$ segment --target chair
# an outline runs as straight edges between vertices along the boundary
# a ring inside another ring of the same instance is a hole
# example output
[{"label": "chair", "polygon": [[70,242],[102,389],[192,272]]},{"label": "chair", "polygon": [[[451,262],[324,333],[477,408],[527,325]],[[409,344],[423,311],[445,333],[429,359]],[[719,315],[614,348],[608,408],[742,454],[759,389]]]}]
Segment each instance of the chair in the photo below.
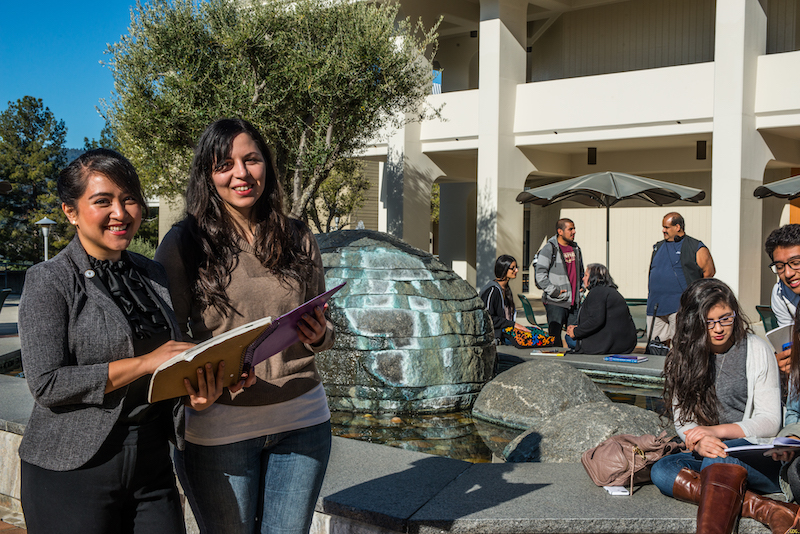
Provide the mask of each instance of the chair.
[{"label": "chair", "polygon": [[525,313],[526,318],[528,322],[539,327],[546,331],[547,331],[547,327],[539,324],[535,317],[535,315],[531,304],[525,295],[521,294],[517,295],[521,302]]},{"label": "chair", "polygon": [[766,305],[757,305],[756,309],[761,319],[765,329],[765,333],[778,327],[777,320],[770,306]]},{"label": "chair", "polygon": [[12,290],[13,289],[7,288],[0,290],[0,307],[1,309],[7,297],[11,294]]},{"label": "chair", "polygon": [[626,298],[625,301],[631,313],[632,318],[636,327],[637,339],[644,339],[647,331],[647,318],[646,311],[641,308],[647,305],[647,299],[643,298]]}]

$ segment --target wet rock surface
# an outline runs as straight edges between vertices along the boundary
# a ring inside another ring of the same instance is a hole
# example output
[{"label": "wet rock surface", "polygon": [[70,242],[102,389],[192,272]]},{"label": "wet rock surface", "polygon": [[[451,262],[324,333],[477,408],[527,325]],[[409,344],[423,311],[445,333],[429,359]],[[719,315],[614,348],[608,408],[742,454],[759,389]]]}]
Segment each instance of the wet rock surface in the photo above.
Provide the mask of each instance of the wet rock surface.
[{"label": "wet rock surface", "polygon": [[655,413],[635,406],[604,401],[579,405],[545,419],[510,442],[501,455],[509,462],[579,462],[583,452],[596,446],[603,441],[616,434],[631,434],[636,435],[649,434],[658,435],[665,428],[670,436],[675,435],[674,428]]},{"label": "wet rock surface", "polygon": [[536,360],[517,365],[499,375],[483,388],[473,408],[473,416],[486,421],[518,429],[527,429],[539,426],[544,420],[574,407],[591,402],[603,402],[608,400],[604,393],[582,372],[565,363],[547,360]]},{"label": "wet rock surface", "polygon": [[487,447],[486,439],[476,431],[475,422],[468,413],[458,412],[443,414],[403,415],[333,412],[331,418],[333,434],[340,437],[382,444],[411,451],[422,452],[477,463],[491,462],[492,453],[498,454],[495,449],[499,446],[500,452],[517,435],[519,431],[504,439],[500,436],[506,433],[495,431],[492,437],[496,447]]},{"label": "wet rock surface", "polygon": [[368,230],[349,230],[317,235],[329,288],[345,280],[348,284],[330,301],[330,315],[338,336],[333,348],[317,355],[317,363],[332,410],[356,412],[435,413],[469,409],[483,386],[492,377],[496,356],[490,319],[475,289],[431,255],[415,248],[390,235]]}]

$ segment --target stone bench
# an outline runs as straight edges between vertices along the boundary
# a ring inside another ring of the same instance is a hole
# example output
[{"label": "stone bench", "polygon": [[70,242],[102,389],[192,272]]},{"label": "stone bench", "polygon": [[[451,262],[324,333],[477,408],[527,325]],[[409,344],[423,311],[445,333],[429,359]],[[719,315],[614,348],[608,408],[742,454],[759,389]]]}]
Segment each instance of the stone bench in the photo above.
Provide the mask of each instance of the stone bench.
[{"label": "stone bench", "polygon": [[[696,507],[662,496],[653,485],[638,487],[632,497],[612,497],[591,482],[580,464],[508,463],[476,464],[342,438],[334,438],[332,456],[317,506],[312,529],[313,534],[388,534],[392,533],[431,534],[442,532],[481,534],[585,533],[686,534],[694,532]],[[0,375],[0,507],[19,513],[19,462],[17,450],[33,402],[24,379]],[[752,520],[742,520],[739,531],[744,533],[767,534],[769,530]],[[196,532],[190,511],[186,516],[190,532]]]}]

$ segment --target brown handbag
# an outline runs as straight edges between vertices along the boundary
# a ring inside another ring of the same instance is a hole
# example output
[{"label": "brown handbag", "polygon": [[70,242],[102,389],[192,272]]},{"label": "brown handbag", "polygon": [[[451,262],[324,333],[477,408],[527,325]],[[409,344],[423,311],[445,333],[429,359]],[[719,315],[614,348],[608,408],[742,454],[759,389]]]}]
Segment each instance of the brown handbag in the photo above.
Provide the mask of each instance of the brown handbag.
[{"label": "brown handbag", "polygon": [[591,449],[583,453],[581,461],[587,473],[594,483],[599,486],[622,486],[630,484],[632,493],[632,485],[650,481],[650,469],[653,463],[665,456],[685,449],[685,444],[666,439],[666,430],[657,437],[651,434],[636,436],[627,434],[613,436]]}]

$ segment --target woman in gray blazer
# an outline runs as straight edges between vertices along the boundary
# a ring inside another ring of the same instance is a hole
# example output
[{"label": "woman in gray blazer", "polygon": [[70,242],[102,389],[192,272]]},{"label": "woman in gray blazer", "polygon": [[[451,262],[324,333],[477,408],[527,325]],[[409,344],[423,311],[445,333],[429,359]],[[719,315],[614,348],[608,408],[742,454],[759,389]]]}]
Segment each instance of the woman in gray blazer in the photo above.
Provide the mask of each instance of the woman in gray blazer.
[{"label": "woman in gray blazer", "polygon": [[[182,400],[148,404],[146,398],[149,375],[163,362],[193,345],[183,342],[171,306],[166,277],[161,265],[125,250],[140,226],[145,204],[137,174],[129,161],[114,151],[99,149],[84,153],[61,172],[57,183],[64,213],[76,230],[76,237],[59,255],[28,270],[19,308],[19,326],[24,371],[35,402],[19,451],[22,462],[21,500],[29,533],[185,532],[169,454],[168,439],[181,439]],[[222,392],[216,385],[221,377],[209,369],[198,369],[199,387],[184,400],[197,410],[209,406]]]}]

